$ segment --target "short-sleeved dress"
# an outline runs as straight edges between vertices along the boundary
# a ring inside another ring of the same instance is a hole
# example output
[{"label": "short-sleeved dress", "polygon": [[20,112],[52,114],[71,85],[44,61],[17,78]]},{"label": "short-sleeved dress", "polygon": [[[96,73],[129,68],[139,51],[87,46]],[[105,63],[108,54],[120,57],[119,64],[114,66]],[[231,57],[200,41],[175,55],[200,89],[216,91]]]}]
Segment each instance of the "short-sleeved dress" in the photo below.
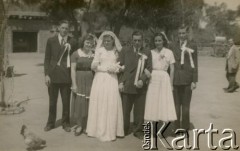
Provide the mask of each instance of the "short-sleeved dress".
[{"label": "short-sleeved dress", "polygon": [[94,73],[91,69],[91,64],[93,60],[93,54],[86,55],[81,49],[79,49],[73,53],[71,57],[71,62],[75,62],[76,64],[76,77],[77,89],[77,93],[73,93],[72,97],[71,110],[71,117],[74,121],[77,124],[81,126],[85,129],[86,127],[87,119],[88,115],[89,99],[92,83],[94,75]]},{"label": "short-sleeved dress", "polygon": [[159,121],[159,120],[167,122],[168,121],[173,121],[177,119],[176,114],[173,96],[171,85],[170,77],[167,71],[170,65],[170,64],[175,63],[175,60],[172,51],[166,48],[164,48],[159,52],[154,51],[156,50],[151,50],[152,60],[152,72],[151,77],[148,88],[146,99],[145,112],[144,119],[148,121]]}]

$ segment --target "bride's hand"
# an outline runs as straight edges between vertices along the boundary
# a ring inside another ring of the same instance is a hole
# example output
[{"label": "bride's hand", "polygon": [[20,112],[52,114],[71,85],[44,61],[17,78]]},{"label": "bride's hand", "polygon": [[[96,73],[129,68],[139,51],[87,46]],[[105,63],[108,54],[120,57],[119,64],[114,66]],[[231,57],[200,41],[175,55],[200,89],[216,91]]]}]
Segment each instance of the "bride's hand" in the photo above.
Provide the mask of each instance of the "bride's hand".
[{"label": "bride's hand", "polygon": [[119,70],[118,69],[117,65],[113,64],[115,65],[110,65],[107,70],[109,73],[115,73]]},{"label": "bride's hand", "polygon": [[71,92],[77,93],[77,86],[76,85],[72,85],[71,90],[73,91]]},{"label": "bride's hand", "polygon": [[112,66],[109,66],[107,70],[108,72],[108,73],[112,74],[116,72],[116,68]]}]

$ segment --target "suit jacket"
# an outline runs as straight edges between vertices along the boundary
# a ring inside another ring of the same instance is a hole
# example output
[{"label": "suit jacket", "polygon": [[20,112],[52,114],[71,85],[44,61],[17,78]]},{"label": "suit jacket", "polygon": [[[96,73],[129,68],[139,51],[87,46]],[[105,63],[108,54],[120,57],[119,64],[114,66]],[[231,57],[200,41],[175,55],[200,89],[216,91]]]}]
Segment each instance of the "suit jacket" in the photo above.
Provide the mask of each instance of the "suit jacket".
[{"label": "suit jacket", "polygon": [[[66,47],[60,45],[57,34],[56,36],[49,38],[47,42],[45,53],[44,65],[44,69],[45,75],[47,75],[49,76],[52,83],[71,83],[70,68],[67,68],[67,56],[68,54],[66,50],[65,54],[64,52],[64,48]],[[67,38],[67,44],[68,42],[71,46],[70,55],[76,50],[77,43],[75,42],[77,41],[70,37]],[[62,55],[63,53],[64,53],[60,64],[60,66],[57,65],[57,63]]]},{"label": "suit jacket", "polygon": [[[133,47],[130,47],[126,48],[121,51],[119,56],[120,64],[125,66],[125,68],[123,72],[121,73],[120,74],[119,82],[124,84],[124,89],[123,93],[131,94],[146,93],[147,88],[148,80],[147,76],[143,73],[140,77],[139,80],[142,80],[144,84],[145,85],[141,88],[140,89],[135,86],[134,83],[135,78],[137,70],[138,62],[138,61],[140,57],[141,56],[134,52],[134,48]],[[142,48],[139,51],[147,56],[147,58],[145,61],[144,69],[148,69],[151,73],[152,67],[152,62],[151,55],[150,51],[147,51]]]},{"label": "suit jacket", "polygon": [[174,85],[188,85],[192,83],[193,82],[197,82],[198,80],[198,61],[197,54],[198,56],[197,50],[197,46],[195,42],[191,41],[187,41],[187,43],[186,47],[193,49],[194,51],[192,54],[192,56],[195,68],[192,68],[191,65],[189,55],[188,53],[185,53],[184,59],[184,63],[185,64],[181,65],[181,53],[182,51],[180,47],[180,41],[176,41],[170,44],[170,48],[173,52],[175,58],[174,73]]},{"label": "suit jacket", "polygon": [[229,73],[236,73],[238,70],[239,69],[240,55],[239,49],[234,45],[230,48],[230,49],[227,55],[226,70]]}]

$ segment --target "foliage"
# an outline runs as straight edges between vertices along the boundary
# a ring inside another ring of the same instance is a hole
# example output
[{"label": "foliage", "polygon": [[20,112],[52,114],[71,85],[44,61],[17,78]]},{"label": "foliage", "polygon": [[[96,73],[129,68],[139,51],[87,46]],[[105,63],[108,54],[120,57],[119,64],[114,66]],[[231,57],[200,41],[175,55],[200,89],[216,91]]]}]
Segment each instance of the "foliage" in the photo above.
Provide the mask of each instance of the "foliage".
[{"label": "foliage", "polygon": [[[67,18],[74,21],[73,10],[76,8],[81,8],[85,7],[90,14],[84,15],[91,16],[97,16],[100,12],[106,16],[108,20],[110,26],[115,32],[119,32],[122,25],[143,29],[154,28],[162,28],[166,30],[171,30],[175,28],[179,25],[183,23],[196,27],[198,23],[199,13],[203,4],[203,0],[42,0],[42,7],[44,11],[48,12],[51,20],[57,20]],[[29,3],[31,0],[23,0]],[[90,21],[93,17],[90,17]],[[38,0],[34,0],[33,2]]]},{"label": "foliage", "polygon": [[135,0],[127,17],[127,21],[130,25],[145,29],[151,27],[155,28],[156,27],[164,28],[166,30],[175,28],[181,24],[194,25],[198,24],[197,23],[195,19],[197,14],[196,15],[197,10],[201,10],[202,4],[203,6],[203,1],[201,0],[176,0],[150,0],[152,1],[146,0]]},{"label": "foliage", "polygon": [[208,6],[206,10],[207,15],[209,22],[208,28],[212,28],[217,36],[219,35],[222,36],[230,37],[234,38],[234,36],[237,40],[238,41],[240,40],[238,35],[240,35],[239,30],[240,32],[240,29],[236,22],[236,18],[238,17],[238,11],[228,10],[225,3],[220,3],[222,4],[216,4],[213,6]]}]

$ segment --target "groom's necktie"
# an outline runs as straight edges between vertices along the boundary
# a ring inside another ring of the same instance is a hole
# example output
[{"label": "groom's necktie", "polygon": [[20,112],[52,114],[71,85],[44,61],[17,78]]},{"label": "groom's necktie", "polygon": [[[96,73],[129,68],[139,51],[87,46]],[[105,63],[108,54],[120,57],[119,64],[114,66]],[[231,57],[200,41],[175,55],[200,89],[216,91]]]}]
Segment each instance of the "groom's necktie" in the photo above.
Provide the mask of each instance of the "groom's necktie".
[{"label": "groom's necktie", "polygon": [[63,47],[65,43],[65,41],[63,37],[62,36],[61,43],[61,47]]},{"label": "groom's necktie", "polygon": [[184,42],[182,41],[180,41],[180,49],[182,47]]},{"label": "groom's necktie", "polygon": [[139,48],[135,48],[135,52],[136,56],[138,56],[139,50]]}]

